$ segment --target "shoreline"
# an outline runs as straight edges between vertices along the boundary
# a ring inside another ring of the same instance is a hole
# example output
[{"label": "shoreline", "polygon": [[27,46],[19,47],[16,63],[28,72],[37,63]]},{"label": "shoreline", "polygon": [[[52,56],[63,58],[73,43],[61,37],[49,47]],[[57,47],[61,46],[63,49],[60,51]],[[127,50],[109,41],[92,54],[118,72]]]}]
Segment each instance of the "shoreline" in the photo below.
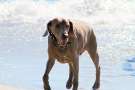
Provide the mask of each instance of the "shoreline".
[{"label": "shoreline", "polygon": [[0,84],[0,90],[22,90],[24,89],[20,89],[9,85],[6,85]]}]

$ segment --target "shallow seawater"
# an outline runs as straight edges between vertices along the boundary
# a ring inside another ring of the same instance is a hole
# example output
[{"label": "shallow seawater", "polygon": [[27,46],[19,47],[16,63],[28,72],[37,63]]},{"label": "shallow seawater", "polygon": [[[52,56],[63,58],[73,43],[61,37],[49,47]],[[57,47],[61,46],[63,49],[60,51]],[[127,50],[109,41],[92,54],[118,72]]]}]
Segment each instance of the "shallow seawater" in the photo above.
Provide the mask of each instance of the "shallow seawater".
[{"label": "shallow seawater", "polygon": [[[45,70],[46,64],[48,58],[47,53],[47,37],[41,37],[46,29],[45,22],[47,22],[49,17],[57,15],[65,13],[63,15],[69,14],[70,17],[75,17],[79,15],[79,13],[81,17],[81,10],[84,14],[85,9],[94,8],[94,10],[98,10],[96,7],[92,7],[82,6],[86,4],[76,1],[72,4],[73,0],[69,0],[70,7],[63,2],[58,3],[58,6],[52,5],[61,0],[30,0],[28,3],[27,0],[22,1],[14,0],[0,0],[1,5],[0,8],[1,12],[0,17],[0,84],[4,84],[24,89],[25,90],[43,90],[42,76],[43,76]],[[123,7],[117,10],[116,15],[117,18],[114,17],[109,18],[105,16],[105,20],[100,18],[102,18],[102,12],[100,17],[100,15],[95,18],[85,18],[88,20],[97,20],[97,24],[94,24],[93,27],[97,38],[99,58],[100,58],[101,72],[101,86],[100,90],[134,90],[135,88],[135,35],[135,28],[134,17],[128,18],[125,17],[123,21],[118,21],[122,19],[118,16],[124,15],[130,17],[130,12],[132,15],[132,12],[134,16],[134,9],[133,4],[134,0],[130,0],[127,6],[132,6],[127,8],[123,1],[119,0],[119,2],[116,6],[109,7],[114,4],[112,3],[116,4],[116,1],[109,0],[112,2],[107,2],[108,6],[108,10],[112,10],[112,12],[108,11],[113,15],[113,10],[118,8],[121,4],[126,7]],[[80,56],[79,85],[79,90],[92,90],[92,86],[95,80],[95,70],[94,65],[89,56],[86,52]],[[50,74],[50,79],[49,79],[52,90],[66,90],[66,82],[68,78],[68,64],[61,64],[57,61]],[[126,13],[122,14],[117,12],[124,10],[126,12],[126,10],[131,9]],[[48,3],[51,4],[52,9],[48,9]],[[8,2],[7,6],[2,6],[4,2]],[[104,21],[111,22],[112,19],[112,23],[104,23]],[[25,5],[28,10],[23,9]],[[104,0],[99,3],[104,4]],[[89,4],[93,6],[93,3]],[[127,21],[125,24],[124,20]],[[33,21],[35,22],[28,22]],[[105,5],[106,7],[106,2]]]},{"label": "shallow seawater", "polygon": [[[40,28],[42,27],[42,23],[18,23],[20,24],[12,23],[14,24],[9,23],[1,24],[0,25],[0,79],[0,84],[12,85],[13,86],[26,89],[27,90],[43,90],[42,77],[43,76],[47,60],[47,38],[43,38],[42,35],[44,31],[44,30]],[[135,36],[134,38],[135,32],[135,25],[124,25],[115,26],[111,25],[97,24],[99,25],[94,25],[94,30],[97,37],[98,46],[98,50],[100,58],[101,70],[101,89],[99,90],[133,90],[135,87],[134,85],[135,81]],[[93,64],[87,53],[84,53],[80,58],[79,84],[79,90],[91,90],[93,84],[95,79],[95,69]],[[56,63],[50,74],[50,84],[52,88],[52,90],[66,90],[65,85],[66,85],[66,81],[68,78],[68,65],[66,64],[61,64],[57,62]]]}]

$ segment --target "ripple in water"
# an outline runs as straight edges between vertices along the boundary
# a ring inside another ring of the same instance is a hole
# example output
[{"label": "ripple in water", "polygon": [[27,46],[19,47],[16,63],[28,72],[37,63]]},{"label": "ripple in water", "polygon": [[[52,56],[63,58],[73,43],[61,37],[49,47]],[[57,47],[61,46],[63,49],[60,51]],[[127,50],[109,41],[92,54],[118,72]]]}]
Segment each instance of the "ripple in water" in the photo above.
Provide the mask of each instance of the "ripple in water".
[{"label": "ripple in water", "polygon": [[131,57],[127,59],[123,64],[123,70],[127,72],[130,76],[135,76],[135,57]]}]

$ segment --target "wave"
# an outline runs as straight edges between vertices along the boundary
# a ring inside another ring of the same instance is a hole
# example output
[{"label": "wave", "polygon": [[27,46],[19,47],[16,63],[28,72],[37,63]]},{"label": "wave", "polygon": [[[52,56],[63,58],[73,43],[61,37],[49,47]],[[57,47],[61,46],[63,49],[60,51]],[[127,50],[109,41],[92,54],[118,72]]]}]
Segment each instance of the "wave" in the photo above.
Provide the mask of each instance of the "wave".
[{"label": "wave", "polygon": [[88,18],[93,22],[95,21],[99,23],[107,23],[105,22],[116,23],[120,22],[129,23],[134,23],[135,19],[134,14],[135,16],[135,5],[134,7],[135,0],[94,0],[67,0],[69,1],[61,0],[11,0],[0,0],[0,21],[5,22],[3,21],[20,22],[35,22],[46,19],[58,16],[73,18],[80,19],[88,19]]}]

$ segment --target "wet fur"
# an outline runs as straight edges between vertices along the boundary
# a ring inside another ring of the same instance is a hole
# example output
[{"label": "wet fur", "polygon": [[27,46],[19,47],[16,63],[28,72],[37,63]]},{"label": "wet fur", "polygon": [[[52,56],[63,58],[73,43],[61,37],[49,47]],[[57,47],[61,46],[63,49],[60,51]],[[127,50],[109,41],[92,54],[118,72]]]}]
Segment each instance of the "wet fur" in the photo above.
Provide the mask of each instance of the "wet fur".
[{"label": "wet fur", "polygon": [[[69,65],[69,77],[67,81],[66,88],[69,89],[73,86],[72,90],[77,90],[78,88],[78,83],[79,61],[79,55],[80,55],[85,51],[87,51],[91,58],[95,66],[96,70],[96,79],[94,84],[93,87],[94,90],[100,87],[100,73],[99,58],[97,50],[97,46],[96,37],[94,33],[92,28],[90,27],[85,23],[80,21],[76,21],[66,20],[62,18],[56,18],[51,20],[50,20],[47,25],[47,30],[44,35],[45,36],[47,36],[51,31],[50,27],[55,29],[56,28],[52,25],[58,23],[62,20],[60,19],[62,19],[69,23],[70,25],[69,32],[69,41],[73,44],[71,45],[73,46],[64,48],[56,47],[54,43],[54,39],[53,41],[50,34],[48,37],[48,59],[46,67],[46,69],[45,73],[43,77],[44,86],[44,90],[51,90],[48,79],[49,79],[49,72],[50,72],[52,68],[55,63],[55,60],[57,60],[61,63],[68,63]],[[55,21],[56,19],[57,21],[57,22]],[[55,31],[56,30],[52,31],[55,32]]]}]

